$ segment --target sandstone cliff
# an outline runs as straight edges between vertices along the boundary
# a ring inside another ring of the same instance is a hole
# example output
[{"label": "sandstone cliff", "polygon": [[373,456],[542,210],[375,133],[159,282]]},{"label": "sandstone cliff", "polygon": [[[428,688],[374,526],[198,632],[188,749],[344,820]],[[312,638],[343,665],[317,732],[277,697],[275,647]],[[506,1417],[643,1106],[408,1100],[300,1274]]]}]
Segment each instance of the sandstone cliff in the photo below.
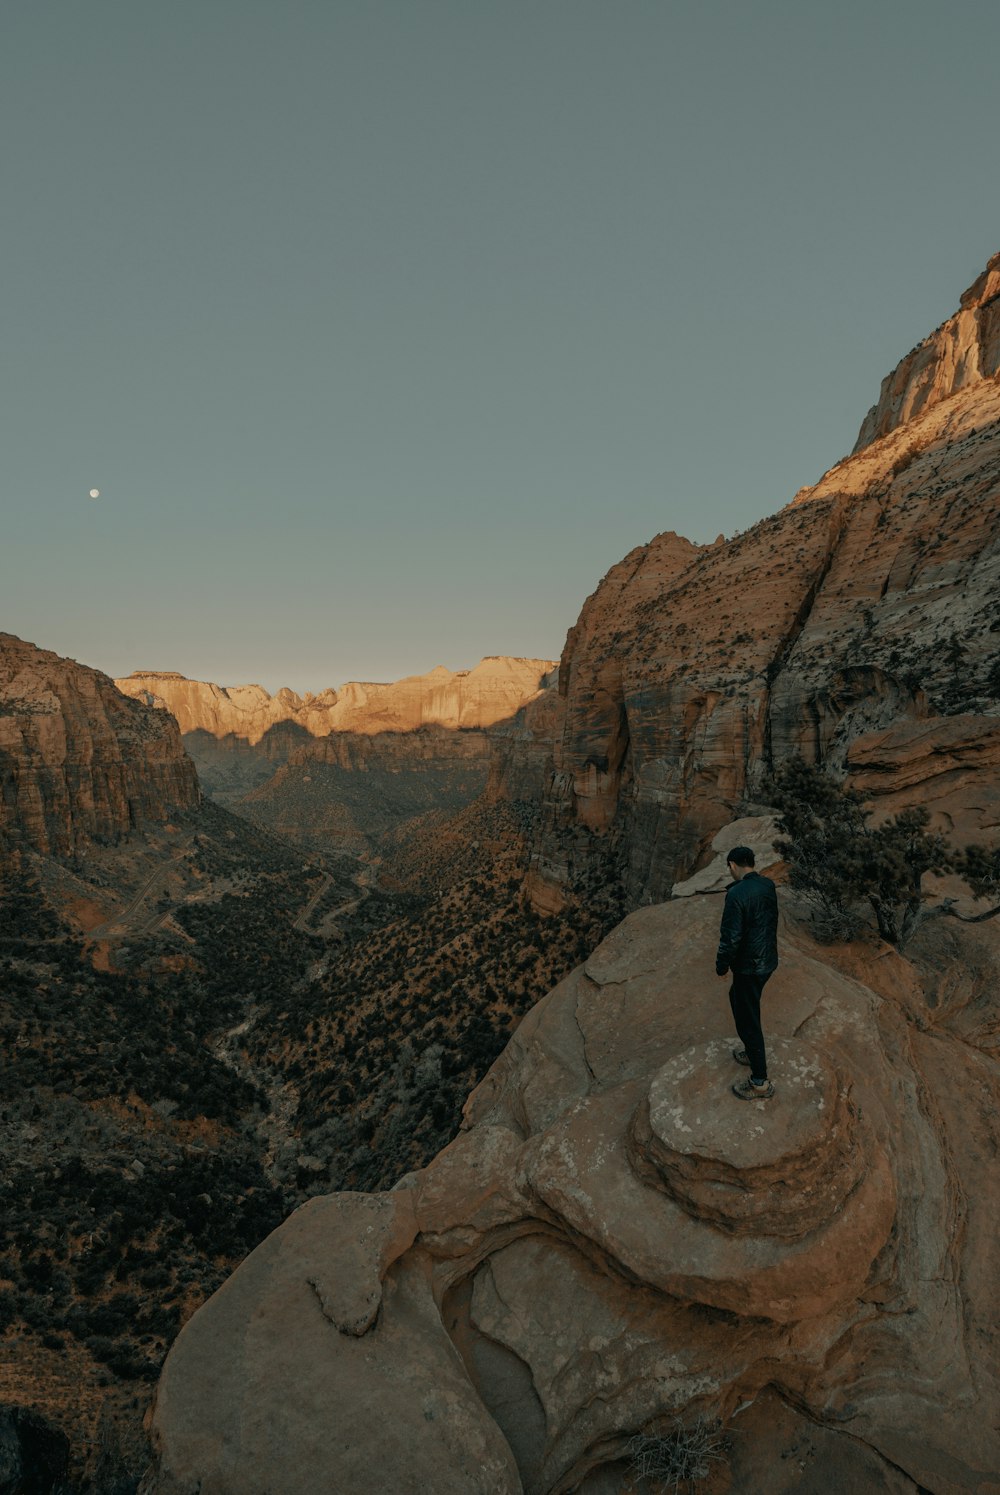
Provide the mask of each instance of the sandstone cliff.
[{"label": "sandstone cliff", "polygon": [[554,684],[538,694],[516,712],[514,716],[490,729],[491,752],[487,792],[491,799],[501,797],[513,800],[529,800],[539,805],[545,795],[551,771],[552,744],[562,729],[564,714],[564,699]]},{"label": "sandstone cliff", "polygon": [[381,1194],[344,1193],[310,1202],[259,1247],[181,1333],[160,1380],[152,1426],[157,1465],[143,1488],[158,1495],[339,1491],[615,1495],[626,1490],[628,1436],[704,1415],[727,1423],[732,1441],[729,1478],[712,1489],[797,1495],[853,1490],[950,1495],[996,1488],[998,1313],[992,1271],[998,1104],[993,1005],[997,954],[988,925],[940,951],[941,980],[886,949],[819,949],[785,909],[782,964],[767,993],[775,1100],[754,1113],[735,1097],[723,988],[705,958],[717,935],[721,897],[704,894],[636,912],[526,1018],[467,1106],[463,1133],[428,1167]]},{"label": "sandstone cliff", "polygon": [[879,398],[862,423],[855,452],[971,383],[995,376],[1000,368],[1000,252],[990,259],[986,269],[960,299],[960,310],[912,350],[883,381]]},{"label": "sandstone cliff", "polygon": [[[632,901],[657,899],[697,864],[711,838],[774,763],[794,752],[860,774],[867,792],[894,797],[902,787],[918,799],[931,778],[940,828],[976,837],[1000,823],[997,782],[975,772],[975,788],[967,792],[970,770],[1000,763],[1000,680],[995,641],[1000,625],[1000,386],[984,353],[961,387],[915,406],[907,419],[836,467],[784,509],[735,538],[699,548],[669,533],[634,551],[600,583],[568,637],[559,672],[564,714],[556,732],[545,810],[545,831],[534,851],[533,891],[540,907],[557,904],[568,856],[584,854],[594,832],[618,846]],[[994,348],[992,328],[1000,267],[995,259],[963,316],[975,314],[986,348]]]},{"label": "sandstone cliff", "polygon": [[422,727],[406,732],[384,731],[368,734],[339,730],[296,749],[274,775],[239,801],[238,812],[263,824],[289,840],[308,847],[369,857],[376,855],[385,834],[429,811],[455,811],[470,803],[485,789],[490,763],[490,733],[480,730],[452,730],[442,727]]},{"label": "sandstone cliff", "polygon": [[316,740],[304,726],[294,721],[283,721],[270,726],[255,743],[233,732],[218,736],[202,727],[183,733],[184,746],[195,765],[203,792],[216,802],[239,812],[239,801],[265,783],[300,749]]},{"label": "sandstone cliff", "polygon": [[200,794],[193,764],[186,755],[174,720],[122,695],[107,676],[6,634],[0,634],[0,831],[39,852],[65,857],[91,841],[114,841],[143,820],[160,821],[199,802]]},{"label": "sandstone cliff", "polygon": [[172,672],[137,672],[115,682],[124,693],[164,707],[177,719],[183,734],[202,730],[220,738],[230,734],[257,744],[273,726],[294,722],[316,737],[340,730],[369,734],[385,731],[408,731],[433,724],[451,728],[483,728],[509,717],[547,683],[555,664],[550,661],[496,656],[484,658],[472,670],[452,672],[440,665],[426,675],[408,677],[392,683],[351,682],[338,689],[300,697],[286,687],[272,697],[260,685],[226,686],[191,680]]}]

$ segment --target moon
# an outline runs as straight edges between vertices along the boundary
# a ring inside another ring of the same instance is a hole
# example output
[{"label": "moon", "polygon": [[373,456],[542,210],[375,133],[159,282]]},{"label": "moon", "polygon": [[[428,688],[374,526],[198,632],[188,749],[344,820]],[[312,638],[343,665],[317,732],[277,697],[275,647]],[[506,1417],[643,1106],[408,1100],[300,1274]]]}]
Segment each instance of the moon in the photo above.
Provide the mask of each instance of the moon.
[{"label": "moon", "polygon": [[96,488],[91,488],[89,491],[89,497],[94,500],[100,496],[100,490]]}]

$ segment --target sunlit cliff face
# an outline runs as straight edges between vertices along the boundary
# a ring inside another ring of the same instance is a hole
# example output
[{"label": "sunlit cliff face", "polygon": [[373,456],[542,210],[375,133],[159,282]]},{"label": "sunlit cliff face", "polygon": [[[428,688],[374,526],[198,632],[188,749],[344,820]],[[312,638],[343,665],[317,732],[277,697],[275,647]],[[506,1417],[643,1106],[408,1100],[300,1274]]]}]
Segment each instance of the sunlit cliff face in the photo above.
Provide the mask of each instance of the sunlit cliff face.
[{"label": "sunlit cliff face", "polygon": [[[972,835],[992,825],[996,808],[979,805],[983,782],[963,798],[941,778],[945,753],[968,774],[1000,749],[983,742],[982,718],[996,719],[1000,692],[991,628],[1000,621],[1000,572],[993,543],[1000,504],[1000,384],[990,370],[1000,357],[1000,265],[995,258],[971,304],[921,348],[929,364],[904,360],[898,378],[907,398],[883,395],[885,435],[873,436],[787,507],[733,539],[697,548],[669,533],[634,551],[608,573],[570,631],[561,665],[562,719],[556,728],[543,834],[535,848],[531,894],[538,907],[557,905],[567,843],[579,829],[610,836],[624,852],[628,893],[633,902],[660,898],[697,863],[715,832],[747,801],[758,797],[769,769],[794,754],[864,778],[865,791],[895,802],[908,784],[940,805],[940,826]],[[957,365],[949,360],[958,339],[967,351]]]},{"label": "sunlit cliff face", "polygon": [[548,685],[555,666],[552,661],[495,657],[484,659],[471,671],[451,672],[440,666],[427,674],[410,677],[390,684],[350,682],[339,689],[301,697],[286,688],[273,696],[257,685],[223,687],[207,682],[192,681],[174,673],[136,673],[115,682],[124,693],[161,705],[175,716],[183,732],[206,731],[219,738],[231,734],[255,745],[273,725],[295,722],[317,737],[340,730],[357,732],[410,731],[424,725],[439,725],[454,729],[491,726],[510,717]]}]

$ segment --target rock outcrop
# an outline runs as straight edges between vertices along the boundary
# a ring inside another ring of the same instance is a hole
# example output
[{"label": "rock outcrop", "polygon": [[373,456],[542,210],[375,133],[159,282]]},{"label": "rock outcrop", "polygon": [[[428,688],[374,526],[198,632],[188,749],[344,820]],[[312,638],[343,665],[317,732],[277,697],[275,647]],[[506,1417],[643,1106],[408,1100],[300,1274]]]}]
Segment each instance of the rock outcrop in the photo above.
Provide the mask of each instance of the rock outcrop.
[{"label": "rock outcrop", "polygon": [[[588,836],[608,838],[619,847],[632,902],[662,898],[707,855],[708,844],[775,764],[794,753],[862,777],[867,791],[895,799],[904,786],[919,800],[925,768],[942,792],[942,743],[968,762],[995,753],[1000,742],[1000,679],[995,640],[1000,624],[1000,383],[989,370],[1000,268],[996,258],[958,319],[975,316],[983,353],[965,362],[963,381],[934,398],[905,405],[909,417],[838,465],[781,511],[730,540],[699,548],[669,533],[630,553],[600,584],[570,631],[560,667],[561,718],[558,722],[544,810],[544,831],[535,848],[531,888],[539,908],[557,901],[568,855],[585,856]],[[957,770],[950,778],[946,818],[977,838],[1000,823],[1000,794],[980,777],[971,798],[961,792]]]},{"label": "rock outcrop", "polygon": [[726,827],[715,836],[711,844],[712,860],[689,878],[673,885],[672,897],[688,897],[696,894],[724,892],[733,881],[728,865],[728,852],[737,846],[748,846],[755,852],[755,869],[761,873],[774,871],[775,867],[782,865],[782,860],[774,845],[779,833],[775,816],[767,814],[741,818]]},{"label": "rock outcrop", "polygon": [[960,310],[913,349],[883,381],[879,399],[864,419],[855,448],[856,452],[973,382],[995,376],[1000,370],[1000,252],[990,259],[986,269],[960,299]]},{"label": "rock outcrop", "polygon": [[551,771],[552,745],[562,728],[564,713],[564,699],[554,684],[540,692],[509,719],[493,727],[490,732],[491,753],[487,794],[492,798],[521,799],[541,803],[546,791]]},{"label": "rock outcrop", "polygon": [[7,634],[0,634],[0,831],[39,852],[65,857],[92,841],[115,841],[143,820],[160,821],[201,801],[194,765],[184,751],[177,725],[171,718],[121,694],[109,677]]},{"label": "rock outcrop", "polygon": [[177,720],[183,734],[202,731],[221,739],[231,734],[255,745],[276,725],[293,722],[317,738],[339,730],[371,735],[383,731],[406,732],[431,724],[451,728],[484,728],[511,716],[549,682],[555,666],[552,661],[497,656],[484,658],[472,670],[452,672],[440,665],[425,675],[408,677],[392,683],[350,682],[343,687],[301,697],[285,687],[273,697],[259,685],[223,686],[188,679],[174,672],[137,672],[115,682],[124,693],[167,709]]},{"label": "rock outcrop", "polygon": [[[710,969],[722,898],[706,894],[636,911],[526,1018],[466,1107],[464,1129],[430,1166],[381,1195],[341,1194],[303,1208],[260,1247],[184,1329],[164,1368],[151,1423],[157,1464],[146,1480],[147,1495],[255,1495],[336,1490],[616,1494],[630,1488],[625,1453],[629,1435],[707,1416],[730,1430],[733,1491],[756,1491],[755,1468],[778,1495],[840,1488],[951,1495],[997,1489],[997,1309],[992,1270],[999,1086],[990,1038],[997,958],[988,933],[964,934],[958,964],[981,977],[945,1003],[922,989],[916,968],[887,948],[823,950],[787,915],[781,931],[783,962],[766,993],[774,1101],[754,1107],[734,1097],[725,989]],[[799,1461],[779,1458],[803,1412],[825,1453],[814,1484]]]}]

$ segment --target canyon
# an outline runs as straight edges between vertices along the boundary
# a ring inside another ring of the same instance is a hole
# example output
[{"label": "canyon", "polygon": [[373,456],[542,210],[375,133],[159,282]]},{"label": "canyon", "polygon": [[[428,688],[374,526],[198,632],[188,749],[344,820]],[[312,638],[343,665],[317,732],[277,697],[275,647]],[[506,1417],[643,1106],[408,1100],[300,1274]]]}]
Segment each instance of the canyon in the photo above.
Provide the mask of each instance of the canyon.
[{"label": "canyon", "polygon": [[[1000,256],[994,257],[950,318],[889,374],[849,457],[748,532],[701,547],[667,531],[613,565],[570,628],[561,661],[489,659],[470,671],[299,696],[141,672],[122,681],[0,636],[0,994],[12,1091],[0,1118],[12,1199],[0,1252],[0,1328],[10,1368],[0,1398],[21,1413],[17,1377],[34,1385],[31,1414],[67,1431],[89,1478],[142,1480],[143,1495],[247,1495],[365,1489],[647,1495],[629,1440],[719,1423],[729,1443],[705,1495],[824,1495],[830,1488],[988,1495],[1000,1488],[992,1203],[998,1183],[1000,921],[927,920],[903,954],[869,934],[826,945],[776,857],[769,774],[797,755],[862,791],[879,817],[919,804],[953,845],[996,845],[1000,823],[1000,382],[997,363]],[[724,987],[711,973],[728,845],[742,839],[782,885],[781,966],[767,993],[777,1099],[755,1112],[734,1098]],[[170,1344],[146,1430],[140,1394]]]},{"label": "canyon", "polygon": [[725,1427],[729,1448],[705,1489],[819,1494],[832,1488],[987,1495],[998,1488],[1000,1385],[993,1264],[999,1086],[996,925],[927,921],[904,955],[871,935],[834,945],[817,944],[806,903],[783,889],[780,967],[767,997],[777,1099],[752,1112],[729,1092],[734,1070],[720,985],[709,969],[721,904],[714,864],[725,841],[765,836],[769,771],[796,755],[864,788],[879,813],[921,804],[954,843],[997,844],[1000,687],[993,635],[1000,630],[1000,385],[996,379],[997,257],[947,322],[890,374],[852,455],[748,533],[699,548],[669,532],[629,553],[586,602],[561,657],[558,696],[509,736],[489,778],[496,797],[517,785],[520,753],[543,790],[526,883],[535,907],[557,926],[579,897],[581,869],[614,860],[631,913],[525,1017],[466,1105],[460,1134],[429,1163],[377,1191],[316,1197],[260,1246],[178,1336],[157,1389],[146,1495],[328,1488],[605,1495],[648,1489],[629,1457],[634,1436],[685,1437],[706,1418]]},{"label": "canyon", "polygon": [[339,851],[350,857],[377,859],[384,835],[434,808],[456,810],[482,794],[491,771],[494,738],[501,741],[533,703],[554,693],[555,662],[492,655],[466,671],[435,670],[388,684],[357,683],[300,697],[286,688],[271,696],[258,685],[223,687],[170,672],[137,672],[115,682],[125,694],[169,713],[177,721],[206,795],[306,847]]},{"label": "canyon", "polygon": [[[133,1490],[150,1454],[142,1429],[143,1396],[179,1326],[289,1210],[332,1187],[374,1186],[433,1155],[453,1134],[461,1102],[505,1043],[519,1016],[599,939],[621,911],[606,899],[545,935],[520,902],[526,825],[506,802],[482,803],[491,728],[421,727],[315,738],[316,761],[286,768],[292,784],[274,802],[284,835],[267,828],[268,806],[238,817],[202,792],[175,719],[162,708],[119,694],[106,676],[7,635],[3,640],[3,816],[0,826],[0,1473],[18,1488],[44,1463],[54,1479],[102,1492]],[[469,930],[480,945],[471,968]]]},{"label": "canyon", "polygon": [[540,907],[556,907],[565,895],[567,856],[586,857],[594,833],[619,844],[630,901],[656,901],[703,855],[712,835],[746,803],[753,802],[772,767],[794,753],[845,773],[887,806],[903,795],[933,802],[938,826],[972,840],[996,826],[1000,807],[987,768],[1000,762],[1000,680],[995,643],[1000,624],[1000,548],[996,528],[1000,453],[1000,384],[996,378],[999,263],[996,257],[963,299],[960,312],[909,355],[888,379],[853,453],[776,514],[731,539],[700,548],[669,532],[628,553],[588,599],[563,649],[545,823],[533,860],[533,895]]}]

